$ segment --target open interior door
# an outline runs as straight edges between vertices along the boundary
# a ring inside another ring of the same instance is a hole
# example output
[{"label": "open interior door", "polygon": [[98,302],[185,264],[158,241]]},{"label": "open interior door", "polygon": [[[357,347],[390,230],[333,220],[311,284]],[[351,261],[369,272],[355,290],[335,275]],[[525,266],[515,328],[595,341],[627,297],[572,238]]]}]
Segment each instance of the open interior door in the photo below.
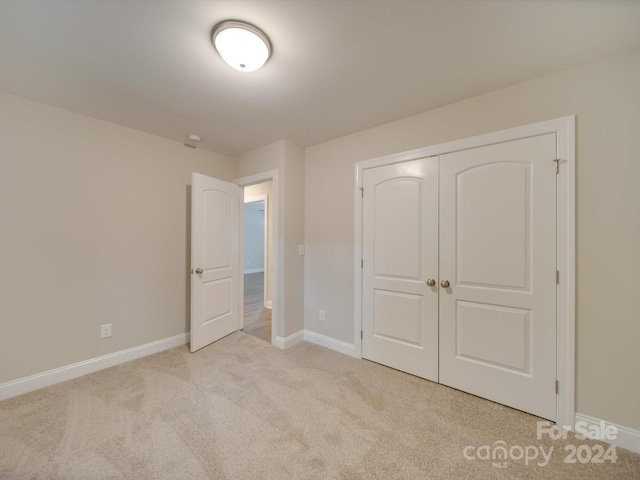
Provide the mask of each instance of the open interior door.
[{"label": "open interior door", "polygon": [[191,271],[191,331],[190,348],[193,352],[239,329],[240,309],[240,244],[239,225],[242,194],[242,189],[236,185],[193,172],[192,177]]}]

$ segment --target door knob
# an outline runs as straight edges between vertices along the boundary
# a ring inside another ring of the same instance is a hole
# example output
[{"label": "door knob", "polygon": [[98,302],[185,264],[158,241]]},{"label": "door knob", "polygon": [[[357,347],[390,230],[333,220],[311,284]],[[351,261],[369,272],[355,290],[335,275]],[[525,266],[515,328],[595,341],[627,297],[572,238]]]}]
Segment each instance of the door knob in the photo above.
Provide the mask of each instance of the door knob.
[{"label": "door knob", "polygon": [[202,274],[203,274],[204,270],[201,268],[196,268],[195,273],[199,275]]},{"label": "door knob", "polygon": [[442,288],[446,288],[445,289],[450,287],[450,282],[446,280],[443,280],[440,285],[441,285]]},{"label": "door knob", "polygon": [[436,285],[436,281],[435,280],[430,278],[426,282],[427,286],[432,287]]}]

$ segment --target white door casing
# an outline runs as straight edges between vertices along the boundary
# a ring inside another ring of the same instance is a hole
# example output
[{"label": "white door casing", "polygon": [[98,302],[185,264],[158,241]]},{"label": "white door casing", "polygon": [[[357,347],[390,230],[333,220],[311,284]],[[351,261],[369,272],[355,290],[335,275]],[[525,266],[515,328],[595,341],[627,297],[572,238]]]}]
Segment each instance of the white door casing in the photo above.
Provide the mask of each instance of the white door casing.
[{"label": "white door casing", "polygon": [[438,207],[438,158],[426,158],[367,170],[364,175],[363,224],[363,357],[433,381],[438,381],[438,303],[437,288],[427,286],[428,279],[437,279],[438,264],[437,235]]},{"label": "white door casing", "polygon": [[[283,350],[286,345],[285,339],[281,335],[284,330],[285,322],[282,314],[284,301],[284,277],[283,272],[284,268],[283,251],[284,246],[280,240],[284,233],[280,231],[282,224],[280,220],[283,214],[280,198],[282,198],[281,186],[277,169],[235,179],[234,183],[243,188],[267,181],[272,181],[271,210],[272,247],[271,252],[271,265],[273,270],[271,287],[272,305],[272,315],[271,344]],[[240,292],[243,292],[243,274],[241,277]],[[241,314],[240,319],[241,328],[244,321]]]},{"label": "white door casing", "polygon": [[193,172],[192,178],[191,271],[191,331],[190,348],[193,352],[239,329],[241,304],[240,285],[240,223],[242,204],[242,189],[236,185]]},{"label": "white door casing", "polygon": [[462,151],[440,156],[440,280],[450,282],[450,288],[440,288],[440,381],[444,384],[552,420],[556,419],[556,177],[555,170],[556,134],[549,134]]}]

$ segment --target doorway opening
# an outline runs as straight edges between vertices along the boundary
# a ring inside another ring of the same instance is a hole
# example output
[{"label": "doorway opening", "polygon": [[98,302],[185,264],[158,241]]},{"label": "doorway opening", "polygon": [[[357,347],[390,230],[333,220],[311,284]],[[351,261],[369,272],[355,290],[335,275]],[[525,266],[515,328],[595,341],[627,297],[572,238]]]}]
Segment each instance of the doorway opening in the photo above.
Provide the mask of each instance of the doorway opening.
[{"label": "doorway opening", "polygon": [[273,228],[271,204],[273,182],[271,180],[257,184],[244,187],[244,263],[243,267],[244,277],[244,309],[243,328],[244,332],[271,343],[272,335],[272,288],[273,266]]}]

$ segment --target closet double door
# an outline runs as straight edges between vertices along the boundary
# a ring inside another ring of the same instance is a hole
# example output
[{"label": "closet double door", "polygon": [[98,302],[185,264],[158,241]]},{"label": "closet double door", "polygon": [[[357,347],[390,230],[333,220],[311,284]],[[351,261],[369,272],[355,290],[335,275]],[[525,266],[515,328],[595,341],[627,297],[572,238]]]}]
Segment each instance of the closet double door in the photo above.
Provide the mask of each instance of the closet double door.
[{"label": "closet double door", "polygon": [[556,419],[556,215],[555,134],[548,134],[427,158],[367,169],[363,173],[362,233],[363,237],[363,357],[382,364],[552,420]]}]

